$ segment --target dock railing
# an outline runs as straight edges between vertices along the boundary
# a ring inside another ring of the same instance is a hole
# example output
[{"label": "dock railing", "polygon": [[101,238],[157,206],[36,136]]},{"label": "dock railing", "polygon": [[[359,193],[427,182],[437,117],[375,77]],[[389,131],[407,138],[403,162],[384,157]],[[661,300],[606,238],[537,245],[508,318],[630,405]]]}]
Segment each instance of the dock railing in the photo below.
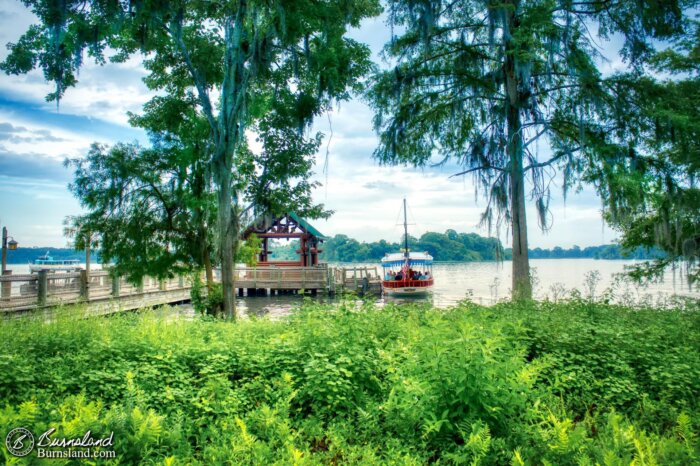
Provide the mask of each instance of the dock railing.
[{"label": "dock railing", "polygon": [[[144,277],[140,283],[135,284],[107,269],[88,272],[84,270],[67,273],[53,273],[42,271],[35,274],[11,275],[0,276],[0,313],[46,308],[77,303],[88,303],[106,309],[124,310],[189,300],[192,286],[192,276],[178,276],[162,279]],[[315,267],[282,267],[276,266],[236,267],[234,286],[242,297],[244,289],[250,297],[253,289],[257,295],[268,290],[284,292],[310,291],[314,294],[319,291],[331,293],[348,291],[362,293],[377,293],[381,291],[381,279],[377,267],[336,267],[323,264]],[[215,270],[215,281],[220,281],[220,272]],[[202,273],[202,283],[206,279]]]},{"label": "dock railing", "polygon": [[287,267],[265,266],[263,267],[254,267],[236,268],[235,273],[235,281],[234,285],[236,288],[277,289],[302,289],[327,290],[327,269],[324,267]]},{"label": "dock railing", "polygon": [[[43,271],[34,274],[6,275],[0,277],[0,312],[27,310],[78,303],[103,303],[107,302],[128,303],[129,308],[137,308],[140,301],[145,306],[187,300],[193,283],[190,275],[161,279],[145,276],[140,283],[135,284],[124,277],[116,277],[111,270],[94,270],[89,273],[82,271],[67,273],[54,273]],[[314,267],[236,267],[234,288],[241,290],[308,290],[313,292],[322,291],[331,293],[335,292],[337,269],[324,265]],[[220,281],[220,272],[215,270],[215,281]],[[367,275],[361,271],[359,277]],[[201,281],[205,281],[204,272]],[[345,287],[344,282],[338,286]]]},{"label": "dock railing", "polygon": [[63,273],[51,273],[47,271],[41,271],[35,274],[9,275],[0,276],[0,312],[45,307],[51,307],[82,302],[98,302],[150,295],[149,302],[154,300],[153,295],[162,294],[166,297],[181,296],[182,294],[173,295],[170,291],[188,292],[191,287],[191,278],[187,276],[159,279],[145,276],[141,283],[135,284],[122,277],[115,277],[110,270],[97,270],[89,272],[82,270],[77,272]]},{"label": "dock railing", "polygon": [[368,292],[377,293],[381,291],[381,277],[377,267],[367,266],[333,267],[333,279],[336,287],[346,291],[360,292],[363,293]]}]

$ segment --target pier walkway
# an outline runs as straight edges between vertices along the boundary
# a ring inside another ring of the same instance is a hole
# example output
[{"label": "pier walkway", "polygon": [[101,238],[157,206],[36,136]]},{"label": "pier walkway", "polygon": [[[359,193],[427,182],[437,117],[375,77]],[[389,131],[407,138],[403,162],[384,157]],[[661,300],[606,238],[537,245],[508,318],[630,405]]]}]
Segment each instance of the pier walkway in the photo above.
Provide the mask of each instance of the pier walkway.
[{"label": "pier walkway", "polygon": [[[89,273],[84,270],[74,273],[51,273],[44,271],[34,274],[0,276],[0,314],[4,316],[15,316],[38,310],[79,303],[88,304],[90,314],[104,314],[141,308],[189,301],[192,284],[191,276],[181,276],[163,280],[146,277],[137,286],[122,277],[115,277],[107,270],[96,270]],[[371,267],[339,267],[323,265],[312,267],[276,267],[236,268],[234,285],[239,296],[256,296],[272,294],[308,293],[312,294],[323,293],[331,294],[347,292],[368,293],[381,293],[381,283],[377,268]],[[217,273],[214,281],[218,281]]]}]

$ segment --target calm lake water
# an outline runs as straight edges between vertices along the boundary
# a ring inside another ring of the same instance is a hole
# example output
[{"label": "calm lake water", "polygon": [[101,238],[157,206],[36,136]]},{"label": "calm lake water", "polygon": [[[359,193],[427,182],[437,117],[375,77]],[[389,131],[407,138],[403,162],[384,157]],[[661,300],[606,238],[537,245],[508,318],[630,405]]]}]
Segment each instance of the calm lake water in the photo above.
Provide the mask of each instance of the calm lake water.
[{"label": "calm lake water", "polygon": [[[662,305],[673,295],[700,298],[700,291],[690,289],[681,270],[668,271],[662,282],[646,286],[635,285],[615,278],[624,271],[625,266],[638,263],[634,261],[582,259],[540,259],[531,261],[531,266],[534,270],[536,298],[557,300],[570,295],[572,290],[579,290],[583,296],[601,296],[606,289],[612,290],[614,299],[620,302],[648,302]],[[511,262],[470,262],[466,263],[439,263],[434,265],[435,288],[431,296],[422,300],[441,308],[449,307],[468,297],[477,303],[490,304],[509,297],[511,282]],[[302,296],[287,295],[281,296],[238,298],[238,307],[250,314],[276,316],[287,314],[302,302]],[[26,264],[7,265],[16,274],[29,272]],[[331,264],[341,266],[374,266],[377,264]],[[319,295],[318,300],[325,301],[330,298]],[[378,298],[378,304],[382,305],[386,299]],[[99,263],[92,266],[98,270]]]},{"label": "calm lake water", "polygon": [[[600,296],[607,289],[611,289],[616,300],[620,302],[637,303],[645,301],[662,305],[673,295],[700,298],[700,290],[690,290],[681,271],[669,271],[661,283],[645,286],[639,286],[621,281],[615,277],[625,271],[623,267],[637,263],[632,261],[583,259],[540,259],[531,261],[535,279],[535,296],[539,299],[548,298],[554,300],[569,296],[572,290],[577,289],[585,296]],[[434,265],[435,286],[431,296],[421,299],[414,298],[411,302],[428,302],[439,308],[447,308],[469,297],[477,303],[490,304],[509,297],[512,279],[510,262],[469,262],[465,263],[439,263]],[[286,314],[301,303],[301,296],[271,296],[240,299],[239,305],[249,313],[274,317]],[[387,302],[407,302],[390,298],[380,298],[376,300],[380,306]],[[377,264],[333,264],[341,266],[373,266]],[[328,298],[318,297],[323,300]]]}]

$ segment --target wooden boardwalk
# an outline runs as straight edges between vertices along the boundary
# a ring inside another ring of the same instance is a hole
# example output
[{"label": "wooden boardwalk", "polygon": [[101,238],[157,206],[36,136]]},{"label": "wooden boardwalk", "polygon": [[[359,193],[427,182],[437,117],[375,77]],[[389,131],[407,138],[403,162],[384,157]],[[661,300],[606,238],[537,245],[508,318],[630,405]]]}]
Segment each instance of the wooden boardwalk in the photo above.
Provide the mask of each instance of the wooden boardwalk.
[{"label": "wooden boardwalk", "polygon": [[[88,306],[90,315],[104,314],[141,308],[189,301],[192,285],[191,278],[184,276],[161,280],[145,277],[140,285],[134,285],[123,277],[115,278],[107,270],[95,270],[88,275],[86,271],[71,273],[52,273],[42,272],[35,274],[0,276],[0,316],[16,316],[44,309],[54,309],[61,306],[82,303]],[[381,293],[381,283],[376,267],[352,267],[348,268],[328,267],[324,265],[315,267],[274,267],[236,268],[235,285],[239,296],[252,296],[306,292],[314,294],[321,292],[330,294],[346,292],[367,293]]]}]

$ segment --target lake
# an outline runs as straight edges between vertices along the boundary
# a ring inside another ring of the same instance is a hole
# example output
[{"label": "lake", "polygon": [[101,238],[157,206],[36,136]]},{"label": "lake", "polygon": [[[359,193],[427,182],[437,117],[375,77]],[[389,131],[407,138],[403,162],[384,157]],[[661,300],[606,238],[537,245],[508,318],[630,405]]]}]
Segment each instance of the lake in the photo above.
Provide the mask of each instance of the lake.
[{"label": "lake", "polygon": [[[681,270],[668,271],[662,282],[646,286],[640,286],[616,280],[616,276],[623,272],[625,266],[635,264],[639,261],[580,259],[535,259],[530,261],[535,279],[535,298],[556,300],[568,296],[571,290],[577,289],[585,296],[595,295],[599,297],[607,289],[613,290],[616,301],[625,303],[646,301],[663,305],[670,296],[676,295],[700,298],[700,291],[690,289]],[[430,297],[422,299],[439,308],[446,308],[470,296],[476,303],[491,304],[509,297],[511,282],[511,262],[467,262],[463,263],[435,263],[433,271],[435,282],[434,291]],[[287,314],[291,309],[301,303],[302,297],[293,295],[239,298],[238,307],[248,313],[275,316]],[[29,272],[27,264],[13,264],[7,266],[16,274]],[[374,266],[378,264],[366,263],[362,264],[331,264],[341,266]],[[319,301],[329,300],[327,296],[318,296]],[[386,301],[380,297],[377,302],[381,305]],[[99,264],[93,264],[93,269],[100,269]]]},{"label": "lake", "polygon": [[[664,278],[663,282],[642,287],[616,280],[616,276],[623,272],[625,267],[638,261],[580,259],[536,259],[531,261],[535,283],[535,298],[556,300],[568,296],[573,289],[577,289],[585,296],[593,295],[600,296],[606,288],[613,288],[615,299],[620,302],[637,303],[645,300],[663,305],[671,296],[676,295],[700,298],[700,290],[690,290],[681,271],[669,271]],[[430,297],[420,300],[414,298],[411,302],[427,301],[440,308],[447,308],[470,296],[473,301],[484,304],[491,304],[509,297],[511,284],[511,262],[467,262],[463,263],[436,263],[433,269],[435,281],[434,291]],[[286,314],[301,302],[301,296],[269,296],[239,299],[239,305],[249,313],[274,316]],[[390,298],[380,298],[376,301],[381,305],[390,300],[394,302],[406,302]],[[347,267],[377,264],[332,264]],[[323,300],[328,298],[318,297]]]}]

